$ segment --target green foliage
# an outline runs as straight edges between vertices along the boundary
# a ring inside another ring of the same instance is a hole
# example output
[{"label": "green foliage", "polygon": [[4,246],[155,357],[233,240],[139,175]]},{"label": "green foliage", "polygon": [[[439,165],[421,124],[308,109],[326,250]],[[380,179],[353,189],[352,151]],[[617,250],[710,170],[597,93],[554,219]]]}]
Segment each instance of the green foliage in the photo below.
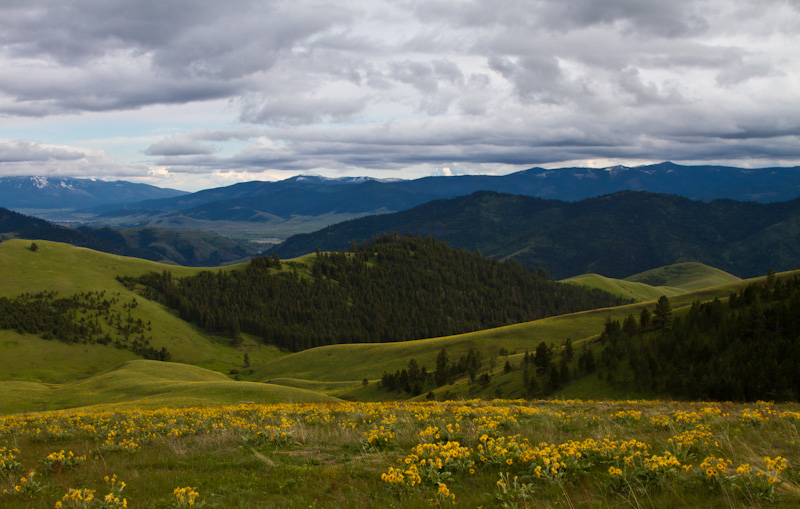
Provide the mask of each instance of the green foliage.
[{"label": "green foliage", "polygon": [[[62,242],[103,252],[152,260],[166,260],[184,265],[195,266],[213,266],[242,260],[258,252],[252,246],[214,233],[187,229],[141,228],[80,227],[72,228],[56,225],[43,220],[22,215],[0,207],[0,233],[14,233],[18,238]],[[35,252],[38,246],[34,241],[30,246],[30,250]]]},{"label": "green foliage", "polygon": [[129,285],[141,284],[147,287],[146,297],[161,299],[167,306],[177,310],[182,318],[204,328],[207,332],[224,334],[236,329],[262,337],[265,342],[296,351],[329,344],[357,342],[391,342],[444,336],[495,327],[585,309],[620,304],[621,299],[599,291],[554,282],[527,271],[517,262],[500,262],[463,250],[452,250],[443,242],[430,238],[411,238],[393,234],[378,237],[371,243],[352,247],[354,253],[316,253],[310,266],[310,279],[293,272],[276,271],[275,261],[268,258],[256,258],[241,271],[202,272],[193,277],[175,278],[168,272],[123,280]]},{"label": "green foliage", "polygon": [[[206,507],[398,507],[413,509],[444,506],[467,507],[608,507],[645,505],[655,507],[796,507],[800,458],[796,444],[797,404],[755,405],[645,401],[504,401],[414,402],[383,404],[344,403],[281,404],[241,403],[180,408],[128,407],[105,412],[103,408],[15,415],[0,419],[0,459],[10,459],[15,465],[0,477],[0,504],[5,509],[53,508],[58,501],[65,507],[111,507],[164,508],[205,502]],[[40,467],[51,452],[69,450],[88,459],[73,468],[47,470]],[[756,428],[742,417],[757,414],[764,422]]]},{"label": "green foliage", "polygon": [[133,312],[139,306],[135,298],[128,302],[120,302],[119,292],[109,296],[103,291],[77,294],[69,298],[58,298],[56,292],[43,292],[34,295],[23,294],[13,300],[0,296],[0,329],[14,329],[20,333],[39,334],[46,340],[55,339],[68,343],[113,345],[118,348],[128,349],[145,358],[164,361],[170,360],[170,355],[166,347],[156,348],[150,345],[152,328],[149,322],[145,322]]},{"label": "green foliage", "polygon": [[661,296],[658,300],[655,308],[653,312],[652,322],[655,327],[663,332],[669,330],[672,324],[672,310],[668,298],[665,296]]},{"label": "green foliage", "polygon": [[[238,348],[231,346],[229,340],[208,335],[182,320],[162,305],[145,299],[121,285],[114,277],[120,275],[137,276],[169,267],[175,276],[185,276],[197,273],[199,269],[165,265],[135,258],[122,257],[42,240],[35,241],[39,247],[34,257],[28,249],[30,241],[12,239],[0,243],[0,296],[12,301],[27,293],[27,302],[32,303],[35,295],[52,294],[49,301],[63,301],[57,305],[72,307],[60,313],[63,318],[73,317],[76,323],[64,325],[69,329],[90,328],[90,315],[104,332],[94,336],[95,342],[75,336],[71,343],[41,339],[41,332],[20,334],[13,329],[0,330],[0,356],[3,360],[0,380],[22,380],[60,383],[78,378],[84,378],[112,368],[138,356],[130,351],[134,341],[143,334],[151,347],[160,352],[163,347],[169,352],[172,361],[189,363],[224,372],[241,366],[243,353],[247,350],[254,366],[281,355],[276,348],[263,345],[250,335],[242,334],[242,345]],[[87,309],[96,306],[87,302],[101,294],[99,301],[117,299],[107,312],[103,309]],[[136,325],[141,318],[145,329],[140,333],[129,332],[128,342],[118,328],[120,321],[123,328]],[[107,332],[113,340],[106,346],[96,341],[104,338]],[[122,307],[135,299],[138,305],[131,310]],[[114,347],[117,340],[123,343],[123,349]],[[127,322],[129,310],[134,323]],[[106,322],[113,318],[113,326]]]},{"label": "green foliage", "polygon": [[446,349],[444,347],[437,356],[435,372],[435,381],[437,386],[445,385],[448,381],[450,377],[450,371],[449,358]]},{"label": "green foliage", "polygon": [[622,330],[617,320],[609,320],[600,339],[602,343],[601,368],[613,384],[628,383],[668,397],[679,398],[748,401],[763,400],[796,400],[800,395],[800,375],[796,368],[800,363],[800,277],[788,278],[774,277],[761,284],[752,283],[743,289],[731,294],[726,303],[718,299],[704,302],[697,301],[685,312],[674,314],[667,298],[663,296],[656,305],[651,322],[656,332],[650,332],[642,319],[639,328]]},{"label": "green foliage", "polygon": [[688,260],[700,262],[742,277],[752,277],[765,273],[770,267],[780,270],[794,269],[800,256],[800,201],[766,204],[718,200],[706,203],[664,194],[626,191],[572,203],[489,192],[480,192],[447,200],[439,200],[402,212],[368,217],[336,225],[312,234],[293,236],[276,249],[283,256],[294,256],[315,249],[344,249],[353,238],[358,241],[386,231],[409,231],[421,235],[434,235],[455,247],[481,251],[486,255],[504,259],[512,256],[528,267],[545,267],[557,279],[588,273],[598,273],[608,277],[624,278],[631,274]]}]

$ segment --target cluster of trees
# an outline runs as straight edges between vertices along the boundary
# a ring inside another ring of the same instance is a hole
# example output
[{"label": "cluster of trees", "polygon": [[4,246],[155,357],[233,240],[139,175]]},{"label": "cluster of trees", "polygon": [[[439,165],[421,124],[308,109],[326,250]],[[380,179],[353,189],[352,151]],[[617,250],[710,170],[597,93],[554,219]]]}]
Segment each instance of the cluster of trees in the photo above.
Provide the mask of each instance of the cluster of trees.
[{"label": "cluster of trees", "polygon": [[643,310],[639,317],[629,316],[622,322],[609,320],[600,339],[602,346],[599,366],[612,384],[631,384],[642,389],[679,398],[745,401],[766,400],[796,400],[800,395],[800,313],[800,281],[797,277],[783,280],[770,274],[765,284],[752,284],[729,297],[728,301],[695,302],[685,314],[673,314],[668,299],[662,297],[653,311]]},{"label": "cluster of trees", "polygon": [[[566,384],[572,377],[569,366],[575,356],[571,338],[567,338],[561,348],[543,342],[539,343],[533,353],[526,351],[522,362],[523,382],[528,397],[541,396],[548,396]],[[507,361],[505,368],[506,372],[511,371],[512,367]]]},{"label": "cluster of trees", "polygon": [[451,364],[447,352],[444,347],[437,356],[436,367],[433,372],[429,372],[425,366],[420,367],[416,359],[410,359],[407,369],[398,370],[393,373],[385,371],[381,377],[381,386],[387,390],[404,391],[414,396],[421,394],[424,390],[445,385],[462,376],[469,376],[471,382],[475,382],[479,371],[483,363],[481,353],[474,348],[470,348],[466,354],[461,356],[457,362]]},{"label": "cluster of trees", "polygon": [[58,297],[57,292],[49,291],[35,294],[24,293],[15,298],[0,297],[0,329],[11,329],[23,334],[37,334],[47,340],[55,339],[69,344],[73,343],[113,345],[118,348],[130,350],[148,359],[169,360],[170,354],[166,348],[156,349],[150,343],[152,337],[145,334],[151,331],[150,322],[146,323],[133,315],[138,304],[135,298],[128,302],[120,302],[119,293],[107,299],[105,292],[84,292],[68,297]]},{"label": "cluster of trees", "polygon": [[617,305],[624,301],[607,293],[578,286],[558,283],[528,270],[515,260],[503,262],[464,250],[452,250],[446,243],[433,239],[388,234],[373,239],[370,243],[352,244],[349,252],[317,253],[308,275],[292,270],[277,271],[280,261],[274,258],[256,258],[239,271],[202,272],[192,277],[175,278],[168,272],[123,280],[128,285],[145,285],[148,297],[156,297],[179,313],[181,318],[196,324],[210,333],[228,335],[234,340],[242,331],[259,336],[266,342],[294,351],[330,344],[356,342],[390,342],[442,336],[479,330],[587,309]]}]

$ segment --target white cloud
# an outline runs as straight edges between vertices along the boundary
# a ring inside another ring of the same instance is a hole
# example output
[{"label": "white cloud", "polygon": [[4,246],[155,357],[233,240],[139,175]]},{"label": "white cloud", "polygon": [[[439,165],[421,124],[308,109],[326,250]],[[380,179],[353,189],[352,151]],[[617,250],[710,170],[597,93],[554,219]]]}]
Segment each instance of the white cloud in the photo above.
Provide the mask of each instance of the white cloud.
[{"label": "white cloud", "polygon": [[[2,172],[43,170],[88,174],[140,175],[144,178],[221,179],[315,171],[366,173],[450,169],[487,171],[570,161],[615,160],[725,160],[800,161],[797,114],[800,109],[800,56],[795,49],[800,12],[795,1],[727,0],[648,2],[636,0],[508,0],[427,0],[320,3],[288,0],[220,2],[125,0],[52,2],[31,0],[0,5],[0,136],[21,140],[0,145]],[[120,132],[110,133],[107,145],[94,133],[89,150],[70,132],[70,123],[107,125],[115,115],[138,150],[121,151]],[[24,136],[15,132],[24,123]]]},{"label": "white cloud", "polygon": [[0,139],[0,175],[6,176],[27,175],[66,176],[89,177],[108,174],[119,176],[137,176],[142,175],[144,169],[140,167],[118,164],[104,152],[94,149],[57,145],[37,143],[21,140]]}]

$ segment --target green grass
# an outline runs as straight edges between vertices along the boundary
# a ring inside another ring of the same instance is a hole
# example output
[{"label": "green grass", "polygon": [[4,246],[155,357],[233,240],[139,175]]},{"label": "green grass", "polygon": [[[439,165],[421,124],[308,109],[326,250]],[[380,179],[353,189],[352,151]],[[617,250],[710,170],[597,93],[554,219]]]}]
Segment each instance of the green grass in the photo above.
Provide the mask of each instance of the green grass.
[{"label": "green grass", "polygon": [[[197,493],[196,506],[227,508],[364,508],[488,507],[796,507],[800,490],[797,404],[682,403],[653,401],[529,402],[491,401],[379,404],[242,405],[150,410],[146,408],[41,413],[0,417],[0,447],[13,449],[8,475],[0,475],[0,504],[5,509],[51,508],[71,489],[94,489],[96,501],[111,491],[107,477],[126,484],[120,495],[131,509],[180,507],[173,490],[189,486]],[[387,483],[381,475],[413,466],[422,474],[418,482]],[[48,456],[62,450],[84,460],[48,469]],[[710,478],[703,463],[707,456],[731,461]],[[779,456],[787,459],[786,468],[770,469],[769,462]],[[367,440],[380,426],[387,442]],[[670,467],[657,464],[671,453],[678,464]],[[436,500],[443,483],[454,498]],[[558,449],[559,464],[555,475],[549,467]],[[442,460],[441,466],[428,466],[424,456]],[[736,473],[736,468],[747,463],[751,473]],[[767,476],[774,476],[775,488],[768,490]],[[100,504],[72,505],[65,502],[64,507],[96,507]],[[19,481],[34,471],[32,484]],[[446,447],[448,440],[457,440],[457,450]],[[424,454],[415,447],[427,443]],[[114,445],[131,444],[125,451]]]},{"label": "green grass", "polygon": [[[596,338],[608,318],[620,320],[654,304],[655,295],[647,302],[562,316],[468,334],[401,343],[332,345],[285,356],[247,336],[240,348],[232,348],[225,339],[207,336],[159,305],[140,298],[138,310],[153,323],[153,344],[165,344],[179,362],[140,361],[129,351],[101,345],[72,345],[0,330],[0,447],[19,448],[21,469],[11,477],[0,475],[0,493],[32,469],[42,489],[30,497],[0,494],[0,506],[11,508],[52,508],[68,489],[85,487],[108,493],[102,477],[116,474],[125,484],[129,507],[173,508],[175,487],[194,486],[208,507],[430,507],[436,496],[436,484],[429,481],[400,493],[381,481],[381,474],[408,456],[428,426],[461,425],[458,441],[471,450],[477,472],[455,471],[442,477],[461,507],[498,507],[506,500],[520,507],[625,507],[629,506],[680,507],[794,507],[800,488],[796,405],[752,405],[771,418],[757,423],[743,419],[744,405],[622,400],[650,395],[613,387],[593,374],[579,379],[557,393],[558,398],[604,399],[617,398],[620,402],[486,402],[495,396],[519,397],[525,394],[520,368],[524,351],[533,351],[539,341],[559,345],[570,337],[576,349]],[[479,436],[519,436],[533,444],[614,437],[644,441],[659,455],[669,447],[667,439],[695,426],[682,424],[676,409],[694,413],[710,430],[713,439],[682,459],[692,469],[654,477],[644,466],[625,468],[624,484],[608,473],[609,463],[594,464],[561,479],[533,480],[530,467],[517,460],[493,465],[480,463]],[[42,241],[38,253],[29,251],[30,240],[0,243],[0,296],[54,289],[65,295],[100,290],[135,296],[113,278],[167,268],[181,276],[200,270],[166,266]],[[337,398],[362,401],[408,400],[408,393],[384,391],[377,382],[383,372],[405,368],[412,357],[432,371],[439,351],[446,347],[452,364],[471,347],[481,351],[492,382],[482,391],[464,378],[432,391],[437,399],[457,399],[462,403],[336,404]],[[762,468],[764,455],[789,457],[790,465],[771,503],[745,483],[746,491],[707,482],[699,463],[709,454]],[[676,314],[694,301],[723,297],[753,281],[729,280],[692,266],[652,273],[684,292],[669,297]],[[44,457],[61,449],[88,455],[85,463],[73,470],[45,471]],[[531,497],[506,497],[497,485],[499,474],[509,471],[535,487]],[[135,452],[101,450],[111,428],[141,444]],[[372,448],[363,438],[377,425],[388,426],[396,436],[389,448]],[[254,442],[254,433],[288,422],[289,440]],[[615,413],[628,410],[643,411],[642,420],[623,421]],[[670,425],[662,428],[650,425],[648,416],[668,416]],[[235,381],[221,372],[238,369],[242,377],[267,382]],[[642,287],[609,280],[604,284],[643,292]],[[294,262],[303,275],[313,254]],[[313,402],[312,406],[279,404],[265,409],[261,404]],[[242,367],[243,352],[248,352],[253,367]],[[74,413],[34,413],[56,409],[73,409]],[[720,408],[720,413],[701,414],[706,407]],[[503,371],[506,360],[514,367],[508,374]],[[164,430],[180,430],[183,436],[172,436]],[[93,425],[77,427],[84,418]],[[690,288],[716,282],[711,288]],[[485,401],[462,401],[477,397]]]},{"label": "green grass", "polygon": [[116,369],[79,381],[60,384],[47,384],[12,381],[0,382],[0,413],[9,413],[82,407],[109,408],[117,409],[127,407],[148,408],[248,403],[301,402],[333,401],[333,398],[302,388],[252,382],[235,381],[220,373],[189,365],[145,360],[127,361]]},{"label": "green grass", "polygon": [[84,378],[139,357],[130,351],[101,345],[71,345],[59,341],[45,340],[30,334],[21,334],[7,330],[0,330],[0,350],[3,360],[0,370],[0,380],[34,381],[52,383],[59,383]]},{"label": "green grass", "polygon": [[576,276],[563,280],[563,282],[578,284],[595,288],[639,302],[643,302],[656,299],[662,295],[669,297],[689,292],[717,286],[735,283],[742,279],[718,269],[697,262],[686,262],[667,266],[654,269],[622,279],[615,279],[596,274],[587,274]]},{"label": "green grass", "polygon": [[625,278],[625,281],[644,283],[653,286],[663,286],[679,288],[688,291],[692,291],[742,281],[737,277],[719,269],[695,262],[689,262],[665,266],[647,271]]},{"label": "green grass", "polygon": [[162,264],[145,260],[108,254],[60,243],[45,241],[35,241],[39,248],[35,253],[29,250],[32,241],[13,239],[0,243],[0,274],[4,283],[0,288],[0,296],[12,297],[24,292],[37,292],[45,290],[54,290],[66,295],[107,288],[122,292],[125,288],[113,279],[118,275],[138,276],[153,271],[171,270],[175,276],[185,276],[195,274],[203,269]]},{"label": "green grass", "polygon": [[[139,297],[136,312],[146,321],[153,322],[152,343],[157,349],[164,345],[172,355],[172,366],[185,363],[225,373],[236,370],[243,379],[253,381],[275,381],[276,386],[314,391],[323,394],[359,400],[409,397],[404,394],[391,395],[379,390],[377,382],[384,371],[393,372],[406,367],[412,358],[432,372],[438,352],[445,347],[453,364],[472,347],[482,352],[485,367],[493,376],[491,386],[477,394],[474,387],[461,382],[433,391],[437,397],[493,397],[498,391],[507,397],[525,394],[518,376],[502,374],[504,358],[499,358],[501,348],[512,354],[509,358],[517,367],[525,350],[532,352],[541,341],[558,346],[571,337],[576,348],[600,334],[607,319],[623,320],[628,314],[638,315],[643,306],[653,307],[653,300],[663,294],[671,295],[671,303],[676,310],[695,301],[727,296],[734,289],[748,283],[701,264],[679,264],[632,277],[671,284],[670,288],[654,288],[643,283],[614,280],[593,275],[589,279],[607,288],[626,289],[638,298],[650,301],[619,307],[589,311],[460,335],[407,342],[332,345],[286,355],[246,334],[240,347],[232,347],[228,339],[209,335],[176,317],[174,312],[158,304]],[[61,295],[103,290],[131,299],[137,296],[114,279],[118,275],[137,275],[152,271],[170,270],[177,276],[191,275],[203,269],[170,266],[137,259],[115,256],[63,244],[41,241],[37,252],[29,251],[30,241],[10,240],[0,244],[0,276],[4,282],[0,294],[11,297],[23,293],[57,289]],[[0,367],[0,380],[65,384],[82,380],[109,370],[137,357],[129,351],[98,345],[68,345],[10,331],[0,331],[0,349],[6,362]],[[283,271],[296,270],[305,277],[314,253],[283,263]],[[89,404],[90,398],[69,397],[62,404]],[[566,395],[582,395],[581,383],[564,389]],[[189,393],[174,385],[178,401]],[[693,291],[692,287],[721,282],[727,283]],[[248,353],[251,368],[243,367],[243,354]],[[590,387],[601,396],[612,397],[597,386]],[[214,398],[214,390],[208,389],[209,398]],[[361,385],[364,378],[369,382],[367,388]]]},{"label": "green grass", "polygon": [[[62,297],[84,292],[105,290],[109,294],[119,294],[119,299],[127,301],[136,298],[139,305],[136,310],[137,317],[152,323],[152,345],[159,349],[166,346],[174,361],[195,365],[224,372],[241,367],[245,351],[253,364],[265,362],[283,354],[279,350],[245,335],[241,345],[233,348],[228,339],[209,335],[177,317],[175,312],[155,302],[142,298],[126,288],[116,280],[116,276],[137,276],[153,271],[169,270],[176,276],[188,276],[203,270],[224,270],[220,268],[204,269],[167,265],[134,258],[112,255],[70,245],[37,240],[38,252],[29,251],[30,241],[12,239],[0,244],[0,296],[13,297],[25,292],[32,293],[54,290]],[[21,362],[0,367],[0,381],[9,379],[50,382],[60,382],[71,377],[83,377],[114,367],[122,361],[132,359],[130,352],[117,351],[113,346],[83,345],[64,345],[56,341],[46,342],[33,335],[19,335],[9,331],[0,331],[0,350],[5,358],[17,359]],[[60,359],[61,362],[48,363],[45,359]],[[25,367],[30,365],[31,369],[27,374]]]},{"label": "green grass", "polygon": [[[559,346],[568,338],[572,339],[575,348],[597,337],[602,331],[607,319],[624,320],[630,313],[637,317],[643,307],[654,308],[655,301],[647,302],[570,314],[505,327],[446,337],[396,343],[375,343],[330,345],[303,351],[275,359],[253,369],[255,379],[264,380],[287,378],[323,382],[347,382],[355,385],[363,379],[378,380],[384,371],[393,372],[407,367],[410,360],[414,359],[431,372],[435,367],[436,357],[442,348],[446,348],[451,364],[455,362],[471,348],[478,349],[483,355],[485,367],[494,375],[501,373],[506,358],[498,358],[501,348],[517,356],[511,358],[518,366],[524,351],[533,352],[540,341]],[[716,297],[725,298],[733,291],[744,287],[754,280],[739,281],[729,284],[681,294],[669,298],[675,312],[697,300],[709,300]],[[525,394],[519,381],[504,386],[495,383],[478,395],[491,398],[499,386],[504,396]],[[337,396],[368,400],[379,399],[372,387],[365,390],[356,389],[349,392],[336,392]],[[437,395],[449,391],[449,396],[468,397],[474,390],[464,385],[434,390]],[[492,358],[496,358],[494,369],[488,368]],[[383,397],[409,397],[389,394]],[[800,274],[799,270],[786,274]]]},{"label": "green grass", "polygon": [[582,285],[602,290],[621,297],[634,300],[638,302],[643,302],[657,299],[662,295],[669,297],[687,292],[688,290],[676,287],[662,286],[655,287],[648,284],[618,279],[610,278],[596,274],[583,274],[585,275],[575,276],[561,281],[563,282]]}]

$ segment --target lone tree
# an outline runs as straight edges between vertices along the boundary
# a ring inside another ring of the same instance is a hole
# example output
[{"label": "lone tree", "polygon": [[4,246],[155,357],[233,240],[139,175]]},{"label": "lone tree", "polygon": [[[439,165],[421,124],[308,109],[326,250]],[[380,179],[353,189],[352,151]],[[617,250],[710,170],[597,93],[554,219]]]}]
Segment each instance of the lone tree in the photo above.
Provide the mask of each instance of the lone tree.
[{"label": "lone tree", "polygon": [[546,342],[540,342],[534,353],[534,358],[533,362],[536,367],[537,374],[545,373],[551,363],[553,355],[551,347]]},{"label": "lone tree", "polygon": [[643,330],[646,330],[650,324],[651,318],[651,313],[645,306],[641,311],[639,320],[640,326]]},{"label": "lone tree", "polygon": [[34,252],[38,251],[38,245],[34,242],[32,242],[29,248],[32,252]]},{"label": "lone tree", "polygon": [[662,295],[658,300],[655,308],[653,312],[652,322],[655,327],[663,332],[670,330],[672,321],[672,312],[670,302],[666,296]]},{"label": "lone tree", "polygon": [[436,362],[436,367],[434,375],[437,387],[443,386],[448,382],[450,369],[448,356],[445,348],[442,348],[437,357]]}]

